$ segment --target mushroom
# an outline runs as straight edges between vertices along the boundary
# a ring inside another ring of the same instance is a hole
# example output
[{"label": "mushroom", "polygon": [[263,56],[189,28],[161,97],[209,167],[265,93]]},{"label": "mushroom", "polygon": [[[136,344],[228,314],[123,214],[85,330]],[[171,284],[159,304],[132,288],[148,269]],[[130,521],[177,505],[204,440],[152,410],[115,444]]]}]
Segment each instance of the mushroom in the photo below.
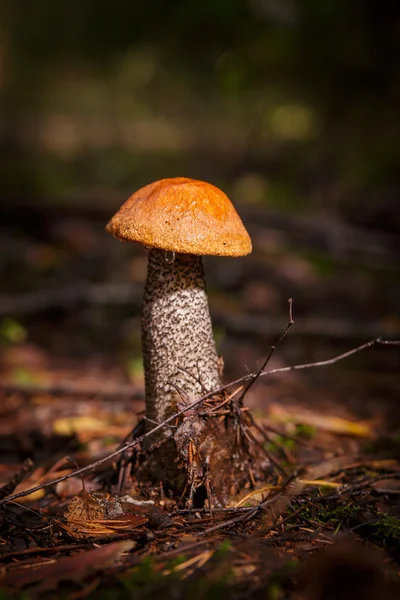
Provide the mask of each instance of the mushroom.
[{"label": "mushroom", "polygon": [[[149,249],[148,271],[142,308],[142,346],[144,367],[147,431],[175,412],[179,402],[189,403],[205,393],[220,387],[219,362],[212,331],[201,255],[240,256],[250,253],[252,249],[250,238],[230,200],[220,189],[206,182],[182,177],[159,180],[142,188],[131,196],[108,223],[107,230],[120,240],[139,242]],[[173,435],[172,429],[165,427],[160,434],[164,439]]]}]

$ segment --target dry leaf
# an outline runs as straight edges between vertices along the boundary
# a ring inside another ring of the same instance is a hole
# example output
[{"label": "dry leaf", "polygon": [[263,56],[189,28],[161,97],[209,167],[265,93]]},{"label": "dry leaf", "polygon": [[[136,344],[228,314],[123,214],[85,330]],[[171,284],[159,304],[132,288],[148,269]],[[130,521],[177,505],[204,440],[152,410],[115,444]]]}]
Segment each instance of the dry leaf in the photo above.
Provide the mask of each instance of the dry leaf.
[{"label": "dry leaf", "polygon": [[80,552],[73,555],[56,560],[51,564],[28,569],[26,566],[14,569],[4,577],[3,582],[6,586],[21,588],[35,584],[39,584],[35,587],[35,592],[56,589],[59,583],[64,580],[71,581],[81,581],[94,572],[102,570],[120,559],[122,554],[132,548],[135,543],[131,541],[120,541],[92,550]]},{"label": "dry leaf", "polygon": [[349,435],[360,437],[374,437],[374,432],[370,423],[354,422],[340,417],[323,415],[308,411],[290,411],[281,406],[275,405],[271,405],[270,410],[270,415],[275,421],[286,422],[291,422],[309,425],[321,429],[338,434]]},{"label": "dry leaf", "polygon": [[93,432],[99,435],[106,430],[109,434],[110,423],[106,421],[98,419],[88,415],[83,415],[81,416],[67,417],[56,419],[53,423],[53,432],[58,435],[62,435],[66,436],[84,432]]}]

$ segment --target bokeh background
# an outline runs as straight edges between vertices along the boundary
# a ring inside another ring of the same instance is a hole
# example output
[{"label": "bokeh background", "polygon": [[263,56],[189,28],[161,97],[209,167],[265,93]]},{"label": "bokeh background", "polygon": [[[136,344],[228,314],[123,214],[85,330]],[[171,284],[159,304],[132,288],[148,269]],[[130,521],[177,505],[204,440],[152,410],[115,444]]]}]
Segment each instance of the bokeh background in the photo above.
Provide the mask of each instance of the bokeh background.
[{"label": "bokeh background", "polygon": [[[256,368],[288,321],[288,298],[293,297],[295,324],[270,365],[276,367],[325,359],[382,334],[391,339],[400,336],[398,266],[400,219],[399,193],[400,83],[400,6],[395,0],[202,0],[180,1],[72,0],[14,0],[0,5],[0,334],[3,377],[23,384],[51,379],[130,382],[142,386],[140,351],[140,301],[146,270],[147,254],[140,248],[119,243],[103,232],[107,220],[134,190],[160,177],[183,176],[204,179],[221,187],[231,197],[255,242],[252,256],[241,259],[206,259],[210,302],[219,350],[224,355],[227,380]],[[334,367],[264,380],[255,386],[248,403],[272,414],[284,406],[353,418],[374,420],[380,426],[398,427],[398,350],[381,346]]]}]

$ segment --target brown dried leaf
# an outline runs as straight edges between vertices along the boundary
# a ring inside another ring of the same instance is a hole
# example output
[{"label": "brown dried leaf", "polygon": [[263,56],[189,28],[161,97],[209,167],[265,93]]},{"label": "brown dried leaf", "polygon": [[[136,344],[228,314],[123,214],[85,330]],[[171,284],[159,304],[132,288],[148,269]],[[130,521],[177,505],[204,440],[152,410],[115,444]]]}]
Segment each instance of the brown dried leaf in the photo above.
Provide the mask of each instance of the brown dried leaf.
[{"label": "brown dried leaf", "polygon": [[105,518],[105,510],[100,501],[93,493],[87,493],[84,489],[80,495],[72,499],[69,504],[67,513],[65,515],[68,523],[75,521],[88,521]]},{"label": "brown dried leaf", "polygon": [[120,560],[122,554],[132,548],[135,543],[131,541],[120,541],[92,550],[80,552],[73,555],[56,560],[51,564],[28,570],[27,567],[14,569],[5,575],[2,583],[8,586],[22,588],[36,584],[35,591],[53,590],[56,589],[59,583],[64,580],[73,581],[80,581],[84,579],[89,575],[105,568]]},{"label": "brown dried leaf", "polygon": [[374,430],[373,423],[369,422],[356,422],[336,416],[319,414],[306,410],[300,410],[292,411],[278,405],[273,404],[270,408],[270,415],[275,421],[282,422],[292,422],[310,425],[319,429],[338,434],[360,437],[374,437]]},{"label": "brown dried leaf", "polygon": [[72,531],[78,535],[73,537],[97,537],[103,535],[115,534],[116,532],[131,531],[144,524],[149,520],[146,518],[129,514],[127,515],[121,515],[120,518],[110,519],[102,519],[90,521],[80,520],[71,520],[67,523]]},{"label": "brown dried leaf", "polygon": [[72,499],[68,507],[68,511],[65,515],[67,520],[66,524],[58,523],[66,532],[76,539],[84,537],[96,537],[104,535],[110,535],[116,532],[127,531],[131,531],[148,522],[148,516],[143,510],[141,506],[129,504],[128,508],[132,509],[136,512],[122,512],[122,507],[121,500],[117,497],[112,497],[107,494],[89,493],[84,489],[79,496]]}]

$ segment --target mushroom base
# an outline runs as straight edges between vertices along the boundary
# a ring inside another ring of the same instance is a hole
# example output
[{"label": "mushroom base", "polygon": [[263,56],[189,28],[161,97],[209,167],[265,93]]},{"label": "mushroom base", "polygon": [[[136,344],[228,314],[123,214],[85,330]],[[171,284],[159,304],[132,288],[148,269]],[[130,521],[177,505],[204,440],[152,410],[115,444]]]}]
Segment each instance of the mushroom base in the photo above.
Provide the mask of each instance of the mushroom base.
[{"label": "mushroom base", "polygon": [[247,417],[218,417],[202,413],[186,416],[182,419],[173,437],[155,443],[149,448],[142,451],[135,473],[138,482],[142,484],[149,483],[155,485],[162,484],[164,491],[173,498],[184,500],[187,506],[202,507],[207,499],[210,506],[224,506],[249,480],[250,469],[254,479],[263,478],[270,465],[267,459],[251,441],[251,436],[243,436],[240,430],[252,427]]}]

